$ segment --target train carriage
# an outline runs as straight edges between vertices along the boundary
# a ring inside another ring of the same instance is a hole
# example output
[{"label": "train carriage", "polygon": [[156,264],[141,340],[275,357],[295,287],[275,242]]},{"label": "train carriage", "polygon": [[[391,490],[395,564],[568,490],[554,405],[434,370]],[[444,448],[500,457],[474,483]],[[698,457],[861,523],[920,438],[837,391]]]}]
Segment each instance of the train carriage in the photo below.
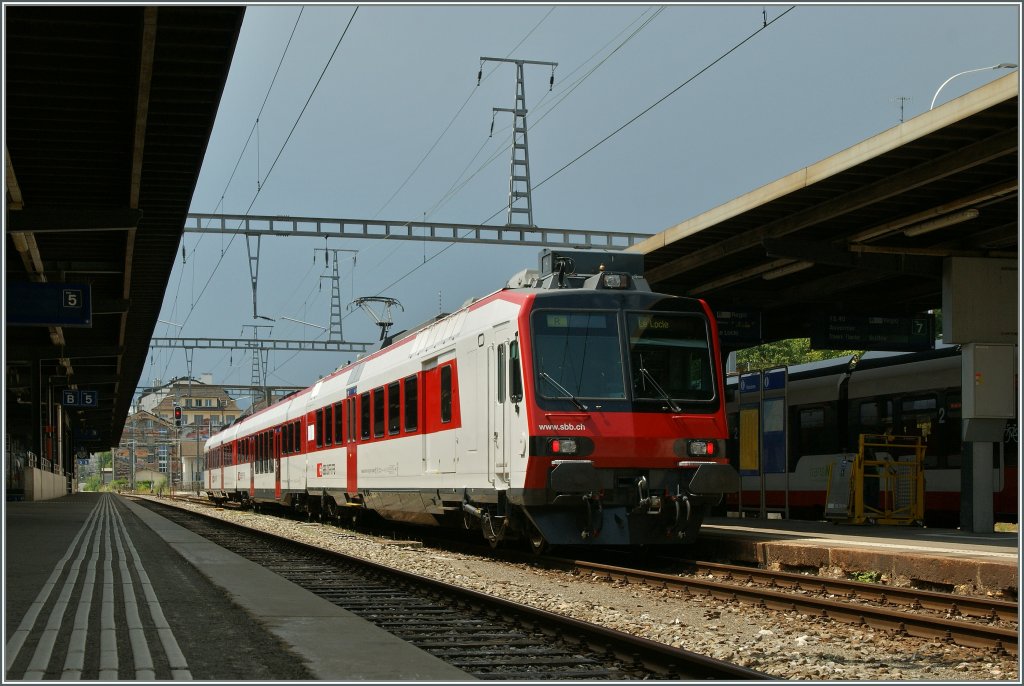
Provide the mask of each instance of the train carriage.
[{"label": "train carriage", "polygon": [[[916,353],[867,352],[860,361],[847,357],[790,367],[787,401],[788,441],[787,472],[765,475],[765,507],[773,512],[787,509],[794,518],[817,519],[823,518],[830,466],[855,455],[859,434],[892,434],[920,437],[925,448],[923,469],[925,522],[934,525],[955,526],[959,525],[962,453],[961,428],[961,356],[959,346],[939,344],[935,350]],[[993,452],[993,502],[996,521],[1018,521],[1018,466],[1017,419],[1009,420],[1004,439]],[[727,449],[732,464],[738,465],[740,452],[738,383],[734,377],[727,383],[729,434]],[[726,496],[727,508],[760,508],[761,475],[743,474],[741,493]]]},{"label": "train carriage", "polygon": [[[308,389],[239,422],[207,443],[209,497],[275,503],[329,516],[371,510],[388,519],[480,529],[488,540],[527,539],[536,549],[549,544],[655,544],[693,541],[707,509],[739,485],[735,470],[726,463],[724,391],[715,320],[704,301],[651,293],[642,276],[642,256],[584,251],[543,252],[540,272],[524,273],[505,288],[413,330],[390,337],[378,351],[327,376]],[[216,486],[215,466],[229,461],[235,455],[235,466],[252,465],[256,488]],[[273,474],[274,490],[265,486]]]}]

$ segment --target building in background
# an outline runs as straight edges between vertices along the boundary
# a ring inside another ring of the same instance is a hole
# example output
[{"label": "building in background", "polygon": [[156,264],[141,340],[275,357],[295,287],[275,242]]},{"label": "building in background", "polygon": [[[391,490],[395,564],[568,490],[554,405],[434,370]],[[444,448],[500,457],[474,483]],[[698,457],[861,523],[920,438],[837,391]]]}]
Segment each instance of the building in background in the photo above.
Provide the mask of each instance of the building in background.
[{"label": "building in background", "polygon": [[[129,471],[123,467],[119,472],[119,456],[127,468],[132,464],[132,449],[136,470],[149,469],[166,475],[170,484],[191,490],[194,483],[200,481],[201,457],[205,441],[212,435],[238,418],[241,412],[235,400],[230,397],[223,388],[212,384],[212,374],[203,374],[200,380],[189,378],[179,378],[148,390],[138,400],[136,409],[127,419],[121,443],[115,453],[115,478],[124,478],[120,473]],[[175,405],[181,408],[181,427],[176,426],[174,416]]]}]

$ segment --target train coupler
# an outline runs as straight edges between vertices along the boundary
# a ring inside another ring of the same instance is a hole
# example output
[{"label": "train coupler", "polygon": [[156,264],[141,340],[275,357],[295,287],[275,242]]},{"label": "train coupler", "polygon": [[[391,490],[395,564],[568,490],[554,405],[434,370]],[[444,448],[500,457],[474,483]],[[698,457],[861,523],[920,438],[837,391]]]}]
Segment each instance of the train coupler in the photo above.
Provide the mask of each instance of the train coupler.
[{"label": "train coupler", "polygon": [[692,516],[692,505],[690,500],[686,495],[668,496],[668,498],[673,507],[669,512],[673,515],[672,522],[666,527],[666,535],[669,537],[675,537],[681,539],[685,538],[689,522]]},{"label": "train coupler", "polygon": [[586,510],[586,528],[581,531],[581,537],[584,541],[590,538],[596,538],[600,535],[603,524],[603,507],[601,494],[595,495],[591,492],[582,497]]},{"label": "train coupler", "polygon": [[662,511],[663,501],[661,497],[651,494],[646,477],[641,475],[637,480],[636,484],[638,495],[638,504],[633,508],[633,512],[639,514],[660,515]]}]

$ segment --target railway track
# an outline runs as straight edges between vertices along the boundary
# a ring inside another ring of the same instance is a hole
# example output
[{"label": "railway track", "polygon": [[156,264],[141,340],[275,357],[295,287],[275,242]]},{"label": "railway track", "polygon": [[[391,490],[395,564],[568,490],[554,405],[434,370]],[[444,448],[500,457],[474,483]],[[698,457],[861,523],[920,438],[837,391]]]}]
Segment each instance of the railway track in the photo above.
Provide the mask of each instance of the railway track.
[{"label": "railway track", "polygon": [[163,516],[271,570],[482,680],[591,680],[690,679],[767,680],[769,675],[733,664],[449,584],[322,549],[143,498],[139,504],[155,509]]},{"label": "railway track", "polygon": [[[623,582],[677,590],[685,594],[700,594],[728,602],[744,602],[779,611],[789,611],[926,638],[939,638],[965,646],[1001,650],[1018,655],[1018,603],[998,599],[955,595],[930,591],[692,560],[673,560],[673,570],[682,569],[688,575],[622,567],[589,560],[519,554],[513,551],[491,551],[485,547],[444,540],[433,543],[446,547],[469,548],[480,554],[591,575],[600,580]],[[193,498],[193,502],[210,505],[209,501]]]},{"label": "railway track", "polygon": [[[607,581],[617,581],[677,590],[685,594],[702,594],[726,601],[742,601],[771,609],[790,611],[888,630],[925,638],[940,638],[971,647],[1002,649],[1014,654],[1018,653],[1018,628],[993,625],[1017,621],[1018,605],[1012,602],[968,597],[849,581],[702,562],[692,562],[697,572],[708,576],[683,576],[615,566],[581,560],[556,560],[556,565],[571,567],[577,574],[589,574]],[[970,621],[953,617],[975,617],[984,621]]]}]

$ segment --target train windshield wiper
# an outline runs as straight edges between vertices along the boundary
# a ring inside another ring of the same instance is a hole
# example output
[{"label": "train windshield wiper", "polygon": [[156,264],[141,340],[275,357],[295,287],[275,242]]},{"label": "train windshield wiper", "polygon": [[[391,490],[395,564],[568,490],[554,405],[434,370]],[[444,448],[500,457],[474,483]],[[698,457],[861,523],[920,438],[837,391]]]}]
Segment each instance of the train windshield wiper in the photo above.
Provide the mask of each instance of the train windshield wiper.
[{"label": "train windshield wiper", "polygon": [[675,412],[682,412],[681,408],[657,382],[651,373],[644,366],[639,366],[638,369],[650,382],[653,387],[662,397],[668,403],[670,408]]},{"label": "train windshield wiper", "polygon": [[579,400],[567,389],[546,372],[540,370],[539,375],[546,380],[558,390],[565,394],[580,410],[588,410],[588,407]]}]

